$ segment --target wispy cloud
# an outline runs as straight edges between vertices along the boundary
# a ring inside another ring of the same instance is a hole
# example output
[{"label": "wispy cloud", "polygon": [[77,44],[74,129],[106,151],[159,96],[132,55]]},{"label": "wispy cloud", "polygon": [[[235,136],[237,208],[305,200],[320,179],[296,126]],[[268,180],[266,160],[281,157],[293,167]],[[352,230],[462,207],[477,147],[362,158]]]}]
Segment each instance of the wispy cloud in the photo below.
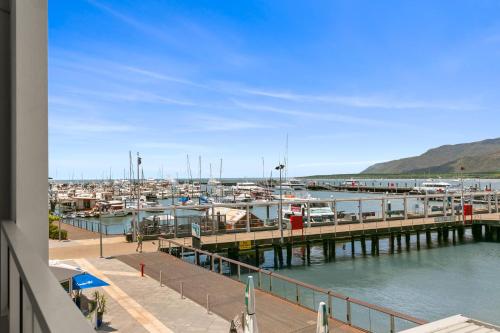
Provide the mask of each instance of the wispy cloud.
[{"label": "wispy cloud", "polygon": [[276,128],[277,125],[262,121],[258,121],[228,117],[216,116],[210,116],[202,114],[192,114],[192,121],[190,121],[191,126],[189,126],[177,132],[201,132],[224,131],[232,131],[254,129]]},{"label": "wispy cloud", "polygon": [[435,101],[403,100],[387,96],[366,96],[318,95],[300,94],[288,92],[270,91],[254,89],[244,89],[243,92],[253,95],[285,100],[299,102],[315,102],[326,103],[358,108],[370,108],[393,109],[433,109],[456,110],[461,110],[482,109],[477,105],[472,105],[468,103],[464,103]]},{"label": "wispy cloud", "polygon": [[387,127],[400,126],[403,124],[388,121],[384,121],[368,118],[345,115],[332,112],[321,113],[280,108],[272,106],[246,103],[236,100],[232,101],[239,107],[250,110],[282,114],[307,118],[311,118],[324,121],[352,124],[358,124],[372,126],[385,126]]},{"label": "wispy cloud", "polygon": [[81,119],[76,119],[72,121],[68,120],[60,121],[51,121],[49,124],[50,129],[56,133],[60,132],[69,133],[75,135],[79,133],[110,133],[125,132],[129,132],[138,129],[126,124],[118,124],[114,123],[95,120]]},{"label": "wispy cloud", "polygon": [[167,97],[153,93],[148,92],[139,90],[125,90],[118,92],[101,91],[93,90],[77,89],[73,89],[69,91],[73,92],[71,93],[98,97],[107,100],[114,100],[132,102],[158,103],[161,104],[169,104],[185,106],[193,106],[197,105],[195,102],[187,100],[183,100]]},{"label": "wispy cloud", "polygon": [[175,43],[175,39],[171,38],[166,32],[166,31],[158,28],[152,25],[147,24],[121,12],[116,10],[113,8],[98,1],[94,0],[86,0],[97,8],[128,25],[134,28],[139,31],[158,39],[171,43]]}]

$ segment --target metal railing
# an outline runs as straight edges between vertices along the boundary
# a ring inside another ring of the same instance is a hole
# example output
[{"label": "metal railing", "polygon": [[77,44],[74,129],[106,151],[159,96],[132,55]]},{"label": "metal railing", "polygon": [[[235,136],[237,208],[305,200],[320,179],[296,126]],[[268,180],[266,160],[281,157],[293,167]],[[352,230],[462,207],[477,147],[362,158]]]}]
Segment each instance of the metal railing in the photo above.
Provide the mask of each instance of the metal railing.
[{"label": "metal railing", "polygon": [[225,275],[233,279],[243,282],[247,276],[252,275],[258,289],[316,312],[318,303],[322,301],[327,304],[329,316],[333,319],[340,321],[354,327],[370,332],[394,332],[424,324],[426,321],[379,306],[346,296],[339,293],[312,285],[281,275],[274,272],[224,257],[220,255],[181,244],[172,240],[160,238],[159,245],[160,250],[217,273]]},{"label": "metal railing", "polygon": [[48,267],[48,263],[42,260],[30,244],[28,239],[21,231],[13,221],[1,221],[0,226],[0,289],[1,313],[0,332],[24,332],[29,333],[34,332],[65,333],[69,332],[76,333],[86,333],[93,332],[90,323],[84,317],[61,286]]},{"label": "metal railing", "polygon": [[[78,228],[87,230],[88,231],[99,233],[100,222],[86,220],[82,218],[65,217],[61,219],[62,223],[73,226]],[[102,224],[103,230],[103,234],[108,235],[108,225]]]}]

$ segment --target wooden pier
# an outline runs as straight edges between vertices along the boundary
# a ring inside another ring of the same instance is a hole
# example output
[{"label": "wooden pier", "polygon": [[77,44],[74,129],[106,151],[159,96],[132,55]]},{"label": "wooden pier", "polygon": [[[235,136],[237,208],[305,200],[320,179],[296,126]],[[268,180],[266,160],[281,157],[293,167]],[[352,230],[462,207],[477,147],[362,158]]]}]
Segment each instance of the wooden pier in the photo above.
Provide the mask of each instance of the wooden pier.
[{"label": "wooden pier", "polygon": [[[236,248],[255,249],[293,244],[298,245],[328,241],[332,247],[336,241],[350,242],[359,241],[363,244],[363,239],[370,238],[375,247],[376,253],[379,239],[383,237],[388,238],[392,235],[411,234],[426,234],[432,232],[439,232],[443,230],[462,230],[473,225],[494,224],[500,228],[500,217],[499,213],[474,214],[471,224],[463,223],[460,216],[434,217],[369,222],[350,224],[343,224],[309,227],[299,230],[283,230],[283,243],[281,239],[281,234],[279,230],[270,230],[239,233],[210,235],[202,236],[201,243],[203,249],[210,251],[218,251]],[[185,245],[191,245],[191,238],[178,238],[170,240]],[[169,239],[160,239],[160,242],[168,242]]]}]

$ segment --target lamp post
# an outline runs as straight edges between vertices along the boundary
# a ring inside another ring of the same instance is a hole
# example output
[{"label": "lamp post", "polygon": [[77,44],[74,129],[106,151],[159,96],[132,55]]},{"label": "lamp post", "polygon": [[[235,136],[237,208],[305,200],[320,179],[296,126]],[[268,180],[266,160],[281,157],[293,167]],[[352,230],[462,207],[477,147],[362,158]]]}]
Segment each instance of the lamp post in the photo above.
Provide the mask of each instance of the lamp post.
[{"label": "lamp post", "polygon": [[461,201],[462,219],[462,223],[465,224],[465,217],[464,206],[465,202],[464,193],[464,183],[463,174],[464,168],[462,165],[460,168],[461,186]]},{"label": "lamp post", "polygon": [[279,192],[280,196],[279,203],[279,214],[278,219],[279,223],[280,235],[280,241],[283,245],[284,241],[283,234],[282,215],[282,170],[286,167],[282,164],[280,164],[274,169],[279,170]]},{"label": "lamp post", "polygon": [[99,210],[99,224],[100,248],[100,258],[103,258],[103,252],[102,235],[102,205],[100,205]]}]

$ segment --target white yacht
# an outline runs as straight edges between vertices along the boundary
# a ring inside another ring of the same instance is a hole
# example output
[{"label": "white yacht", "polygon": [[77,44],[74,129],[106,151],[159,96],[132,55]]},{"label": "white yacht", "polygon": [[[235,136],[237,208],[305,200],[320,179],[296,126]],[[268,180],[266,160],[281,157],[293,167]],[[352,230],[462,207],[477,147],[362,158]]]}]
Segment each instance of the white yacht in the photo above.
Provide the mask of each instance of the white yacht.
[{"label": "white yacht", "polygon": [[440,181],[437,182],[433,181],[427,181],[425,182],[424,182],[419,186],[414,187],[412,191],[417,193],[424,194],[433,194],[452,193],[457,192],[457,188],[453,187],[452,184],[446,182]]},{"label": "white yacht", "polygon": [[301,181],[297,179],[289,179],[288,181],[283,183],[282,186],[283,189],[288,188],[295,190],[305,190],[306,188],[306,184]]}]

